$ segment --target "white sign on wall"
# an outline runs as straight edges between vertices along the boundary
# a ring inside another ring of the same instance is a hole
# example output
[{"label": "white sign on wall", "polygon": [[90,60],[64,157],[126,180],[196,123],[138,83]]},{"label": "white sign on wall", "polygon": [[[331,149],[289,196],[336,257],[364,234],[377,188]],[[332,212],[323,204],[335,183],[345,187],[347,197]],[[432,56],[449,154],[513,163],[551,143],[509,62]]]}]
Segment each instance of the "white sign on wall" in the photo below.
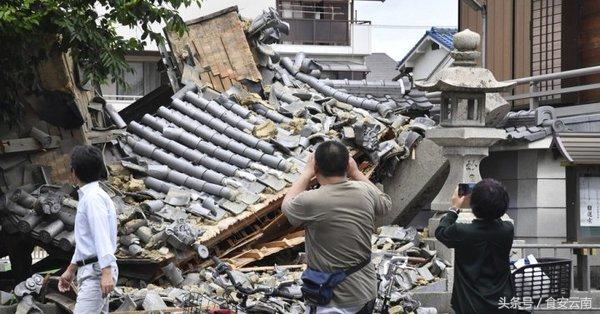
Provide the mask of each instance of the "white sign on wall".
[{"label": "white sign on wall", "polygon": [[584,226],[588,227],[595,226],[600,226],[600,177],[579,177],[579,191],[580,195],[579,199],[580,207],[580,226]]}]

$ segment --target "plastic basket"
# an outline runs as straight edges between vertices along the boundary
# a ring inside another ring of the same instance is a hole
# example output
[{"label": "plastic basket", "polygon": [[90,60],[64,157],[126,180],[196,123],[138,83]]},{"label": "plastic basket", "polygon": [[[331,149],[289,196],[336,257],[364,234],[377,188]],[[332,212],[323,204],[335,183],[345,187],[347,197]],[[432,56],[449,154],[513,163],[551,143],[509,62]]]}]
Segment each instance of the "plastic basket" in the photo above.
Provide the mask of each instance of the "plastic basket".
[{"label": "plastic basket", "polygon": [[537,264],[527,265],[515,270],[512,274],[512,278],[515,297],[521,300],[524,298],[530,298],[534,303],[542,302],[551,297],[555,299],[560,298],[569,298],[571,286],[571,260],[556,258],[539,258]]}]

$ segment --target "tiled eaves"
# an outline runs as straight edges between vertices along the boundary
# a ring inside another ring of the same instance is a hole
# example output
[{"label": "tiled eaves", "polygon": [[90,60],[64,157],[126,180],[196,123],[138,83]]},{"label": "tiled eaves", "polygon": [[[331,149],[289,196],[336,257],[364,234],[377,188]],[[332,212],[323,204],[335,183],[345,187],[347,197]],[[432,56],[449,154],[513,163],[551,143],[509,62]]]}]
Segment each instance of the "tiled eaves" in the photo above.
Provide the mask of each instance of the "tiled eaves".
[{"label": "tiled eaves", "polygon": [[513,112],[509,112],[499,126],[500,128],[504,128],[507,133],[507,140],[522,140],[531,142],[539,140],[551,135],[555,132],[559,132],[565,129],[565,124],[558,118],[556,116],[554,108],[549,106],[544,106],[531,110],[522,110]]}]

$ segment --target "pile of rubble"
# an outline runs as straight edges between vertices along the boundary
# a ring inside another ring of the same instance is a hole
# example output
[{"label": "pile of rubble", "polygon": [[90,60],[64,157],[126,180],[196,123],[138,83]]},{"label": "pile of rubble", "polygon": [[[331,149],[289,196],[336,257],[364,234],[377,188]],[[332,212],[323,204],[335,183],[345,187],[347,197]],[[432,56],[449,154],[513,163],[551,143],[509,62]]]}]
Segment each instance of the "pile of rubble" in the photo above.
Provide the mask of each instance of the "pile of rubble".
[{"label": "pile of rubble", "polygon": [[[297,300],[268,296],[258,293],[242,298],[225,275],[219,273],[212,266],[192,268],[184,273],[171,262],[161,268],[165,275],[162,279],[148,281],[125,277],[121,278],[111,301],[111,309],[118,311],[159,310],[172,307],[181,308],[205,309],[219,307],[235,308],[243,305],[244,309],[261,309],[273,313],[303,313],[304,305],[300,298],[301,273],[305,266],[301,264],[267,267],[244,267],[232,270],[237,282],[248,288],[282,289],[297,296]],[[379,281],[377,308],[381,312],[388,306],[391,313],[412,312],[421,306],[409,293],[429,284],[447,284],[439,277],[444,277],[447,263],[436,257],[436,252],[429,249],[415,229],[395,226],[383,226],[372,238],[373,258]],[[132,255],[148,258],[166,257],[172,251],[176,253],[192,247],[204,258],[208,257],[208,250],[194,241],[203,233],[198,228],[199,222],[193,223],[193,219],[179,217],[165,208],[175,211],[180,211],[179,215],[186,215],[184,206],[177,207],[170,204],[172,198],[191,202],[191,196],[179,194],[159,204],[156,200],[142,202],[139,209],[132,210],[132,206],[125,204],[121,206],[119,234],[119,259]],[[43,280],[38,274],[33,277],[18,285],[14,291],[15,297],[28,308],[36,306],[31,296],[39,296]],[[23,190],[14,194],[33,201],[40,190],[28,195]],[[131,197],[138,197],[144,191],[138,191],[136,195],[130,190],[122,190],[127,196],[122,199],[126,201]],[[74,201],[64,196],[62,203],[70,203]],[[22,204],[21,198],[11,197]],[[113,176],[114,181],[124,174],[119,175]],[[124,219],[126,211],[130,216]],[[45,214],[37,213],[44,219]],[[14,302],[14,298],[4,298]],[[30,210],[29,215],[37,212]],[[110,167],[114,173],[116,167]]]},{"label": "pile of rubble", "polygon": [[[119,136],[109,148],[114,161],[107,166],[108,178],[102,185],[116,204],[119,222],[117,255],[121,277],[111,308],[122,310],[157,310],[167,307],[179,307],[239,305],[240,300],[226,279],[205,263],[210,254],[231,260],[239,280],[250,286],[263,285],[274,288],[284,283],[286,291],[298,292],[301,267],[242,268],[266,256],[290,248],[299,248],[303,243],[303,234],[282,227],[269,240],[264,236],[265,226],[280,216],[278,209],[286,188],[295,180],[310,154],[319,143],[331,139],[342,141],[374,173],[370,173],[375,180],[388,176],[401,160],[409,158],[426,131],[437,124],[428,115],[432,105],[405,80],[393,83],[383,82],[374,89],[383,93],[399,89],[401,93],[397,96],[364,94],[355,88],[358,83],[320,80],[320,64],[300,53],[293,59],[281,57],[268,47],[287,28],[274,11],[269,11],[252,22],[246,31],[250,45],[254,49],[262,81],[235,83],[219,91],[196,76],[157,109],[127,123],[114,111],[107,112],[118,129],[113,132]],[[416,230],[387,226],[373,237],[373,254],[380,281],[378,307],[379,311],[389,303],[395,311],[410,312],[420,306],[405,292],[437,281],[444,273],[445,265],[421,241]],[[39,187],[26,186],[13,189],[0,204],[3,225],[29,235],[50,252],[57,247],[66,261],[74,248],[73,226],[77,203],[74,187],[47,185]],[[278,313],[301,313],[303,309],[302,301],[252,295],[243,306],[267,307]],[[193,60],[195,53],[177,56],[183,63],[184,73],[200,73],[199,69],[189,69],[198,60]],[[286,243],[274,249],[271,240]],[[255,249],[250,258],[244,255],[244,250]]]},{"label": "pile of rubble", "polygon": [[[165,309],[169,307],[207,309],[217,307],[225,307],[234,308],[244,302],[244,310],[259,309],[272,313],[304,313],[304,305],[302,300],[269,296],[259,293],[249,295],[245,301],[226,276],[221,274],[212,267],[206,267],[183,275],[179,274],[175,280],[162,282],[158,285],[149,285],[141,289],[136,289],[129,287],[119,287],[111,303],[111,307],[121,311],[144,310],[148,311]],[[446,281],[442,279],[447,263],[436,256],[436,252],[430,250],[421,240],[420,234],[413,228],[404,228],[396,226],[384,226],[372,237],[373,249],[373,262],[376,266],[379,282],[378,297],[376,305],[377,313],[387,310],[391,313],[406,313],[413,312],[420,308],[420,303],[411,297],[411,291],[417,291],[422,287],[432,284],[446,285]],[[253,267],[234,269],[232,273],[236,282],[249,289],[261,287],[267,291],[274,289],[282,290],[299,298],[301,294],[300,289],[301,282],[300,278],[304,264],[266,267]]]}]

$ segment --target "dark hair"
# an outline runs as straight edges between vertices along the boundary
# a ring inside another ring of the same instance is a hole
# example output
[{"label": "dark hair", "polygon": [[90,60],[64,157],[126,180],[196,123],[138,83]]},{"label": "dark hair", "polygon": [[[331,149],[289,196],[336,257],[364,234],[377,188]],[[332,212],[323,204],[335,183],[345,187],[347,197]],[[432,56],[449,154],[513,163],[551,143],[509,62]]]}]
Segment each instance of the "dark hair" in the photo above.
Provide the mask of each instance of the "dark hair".
[{"label": "dark hair", "polygon": [[337,176],[343,176],[346,174],[349,157],[349,152],[345,145],[337,141],[325,141],[317,146],[314,156],[316,165],[319,173],[326,177]]},{"label": "dark hair", "polygon": [[102,153],[98,148],[88,145],[81,145],[74,148],[72,152],[70,165],[76,176],[80,180],[85,183],[88,183],[102,179],[106,179],[107,175]]},{"label": "dark hair", "polygon": [[486,220],[494,220],[503,216],[506,212],[508,207],[509,197],[505,188],[501,183],[496,180],[487,178],[489,179],[484,179],[475,185],[472,192],[470,202],[473,213],[478,218]]}]

